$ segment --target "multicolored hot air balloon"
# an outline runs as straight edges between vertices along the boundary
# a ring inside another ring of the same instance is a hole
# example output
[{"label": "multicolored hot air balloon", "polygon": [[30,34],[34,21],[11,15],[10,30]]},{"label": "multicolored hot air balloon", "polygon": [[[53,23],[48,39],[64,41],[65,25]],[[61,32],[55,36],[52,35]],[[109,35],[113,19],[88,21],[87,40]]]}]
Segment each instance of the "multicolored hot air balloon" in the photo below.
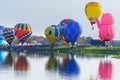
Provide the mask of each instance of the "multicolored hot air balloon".
[{"label": "multicolored hot air balloon", "polygon": [[114,18],[111,13],[103,13],[103,15],[102,15],[100,20],[101,21],[97,20],[97,25],[99,29],[99,37],[102,42],[103,40],[112,42],[112,41],[115,36],[116,29],[115,26],[114,22],[115,24]]},{"label": "multicolored hot air balloon", "polygon": [[0,26],[0,40],[3,40],[4,39],[3,32],[3,31],[5,27],[1,25]]},{"label": "multicolored hot air balloon", "polygon": [[60,33],[63,41],[65,44],[70,42],[66,36],[65,28],[67,24],[68,25],[71,21],[72,22],[76,21],[72,19],[63,19],[58,25],[60,29]]},{"label": "multicolored hot air balloon", "polygon": [[70,19],[64,19],[57,25],[60,26],[65,26],[71,22],[72,20],[72,22],[76,20]]},{"label": "multicolored hot air balloon", "polygon": [[59,27],[55,26],[56,25],[52,25],[48,27],[45,29],[45,35],[50,43],[53,44],[54,44],[58,41],[57,40],[61,38],[60,33]]},{"label": "multicolored hot air balloon", "polygon": [[27,40],[28,40],[28,39],[31,35],[32,34],[32,30],[30,25],[25,23],[20,23],[16,24],[14,28],[15,32],[15,35],[22,44]]},{"label": "multicolored hot air balloon", "polygon": [[91,24],[92,25],[96,23],[97,19],[101,16],[102,12],[102,8],[100,4],[101,3],[95,2],[90,2],[86,4],[85,9],[85,13],[89,20]]},{"label": "multicolored hot air balloon", "polygon": [[3,35],[6,41],[10,44],[12,43],[12,42],[15,38],[15,33],[13,29],[14,28],[5,28],[3,31]]},{"label": "multicolored hot air balloon", "polygon": [[75,21],[71,21],[67,26],[66,24],[65,31],[65,35],[67,40],[71,42],[72,45],[74,45],[74,44],[78,39],[82,33],[82,27],[79,23]]}]

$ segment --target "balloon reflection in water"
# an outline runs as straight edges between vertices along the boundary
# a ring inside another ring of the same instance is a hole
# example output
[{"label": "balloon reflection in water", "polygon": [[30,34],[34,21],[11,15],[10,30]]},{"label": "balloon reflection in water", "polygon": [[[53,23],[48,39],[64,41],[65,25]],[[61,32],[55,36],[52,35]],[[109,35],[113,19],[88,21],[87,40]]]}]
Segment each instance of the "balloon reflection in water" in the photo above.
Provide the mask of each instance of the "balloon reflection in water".
[{"label": "balloon reflection in water", "polygon": [[62,64],[60,68],[60,73],[66,75],[70,76],[74,75],[78,75],[80,73],[80,69],[74,58],[74,56],[71,57],[71,58],[67,56],[65,56],[64,55]]},{"label": "balloon reflection in water", "polygon": [[7,65],[12,66],[14,62],[14,60],[13,55],[9,52],[4,61],[4,65]]},{"label": "balloon reflection in water", "polygon": [[3,65],[3,61],[4,63],[5,58],[8,54],[8,51],[0,51],[0,67],[4,66]]},{"label": "balloon reflection in water", "polygon": [[21,52],[16,61],[14,67],[15,70],[22,71],[29,71],[30,69],[30,65],[28,61],[25,53]]},{"label": "balloon reflection in water", "polygon": [[50,57],[46,65],[46,70],[51,71],[55,71],[59,70],[60,63],[59,62],[56,58],[55,56],[50,56]]},{"label": "balloon reflection in water", "polygon": [[113,69],[113,65],[111,61],[100,61],[99,68],[99,76],[100,80],[112,80]]}]

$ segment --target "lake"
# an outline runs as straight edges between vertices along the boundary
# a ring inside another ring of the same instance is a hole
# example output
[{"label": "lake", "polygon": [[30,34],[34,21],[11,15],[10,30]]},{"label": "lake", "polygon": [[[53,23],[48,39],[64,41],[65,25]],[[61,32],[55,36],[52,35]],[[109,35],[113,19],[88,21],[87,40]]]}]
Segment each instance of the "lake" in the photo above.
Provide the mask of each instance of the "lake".
[{"label": "lake", "polygon": [[[4,66],[4,61],[9,52],[5,51],[0,51],[0,80],[120,80],[120,60],[118,59],[112,58],[112,56],[110,55],[106,57],[102,56],[103,57],[99,56],[91,56],[71,55],[69,54],[60,56],[58,55],[42,55],[44,54],[39,55],[34,53],[34,54],[27,55],[27,59],[30,65],[30,70],[28,71],[18,71],[14,70],[14,66],[13,64],[8,66]],[[16,57],[19,55],[13,54]]]}]

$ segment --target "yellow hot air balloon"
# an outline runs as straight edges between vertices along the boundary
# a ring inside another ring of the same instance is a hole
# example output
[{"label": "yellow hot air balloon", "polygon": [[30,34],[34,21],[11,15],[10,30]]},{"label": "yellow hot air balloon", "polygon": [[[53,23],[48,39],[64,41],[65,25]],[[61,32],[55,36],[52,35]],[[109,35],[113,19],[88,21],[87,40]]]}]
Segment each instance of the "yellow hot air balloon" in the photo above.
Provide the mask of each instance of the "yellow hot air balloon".
[{"label": "yellow hot air balloon", "polygon": [[58,41],[57,40],[61,38],[60,33],[59,27],[52,25],[48,27],[47,27],[45,31],[45,35],[50,43],[53,44],[54,44]]},{"label": "yellow hot air balloon", "polygon": [[87,4],[85,8],[85,11],[86,15],[90,21],[92,26],[94,24],[95,24],[98,18],[101,16],[102,12],[102,5],[101,7],[100,3],[96,2],[91,2],[87,3]]}]

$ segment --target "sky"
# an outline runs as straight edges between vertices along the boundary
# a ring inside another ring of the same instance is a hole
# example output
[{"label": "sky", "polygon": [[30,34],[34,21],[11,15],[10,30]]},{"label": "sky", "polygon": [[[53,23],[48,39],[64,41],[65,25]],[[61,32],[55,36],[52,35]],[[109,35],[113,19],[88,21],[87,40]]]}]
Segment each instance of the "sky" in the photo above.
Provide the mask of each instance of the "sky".
[{"label": "sky", "polygon": [[120,2],[119,0],[1,0],[0,3],[0,25],[7,27],[15,28],[13,27],[18,23],[26,23],[30,24],[33,30],[33,34],[32,35],[42,36],[46,36],[44,34],[45,29],[49,26],[52,25],[58,25],[63,19],[70,18],[75,20],[81,24],[82,26],[83,32],[81,36],[85,36],[86,37],[90,36],[95,39],[99,39],[98,34],[98,29],[96,25],[94,25],[95,29],[93,31],[92,29],[88,19],[87,18],[85,14],[85,6],[88,2],[95,1],[99,2],[101,4],[104,13],[110,13],[114,16],[115,20],[116,31],[116,35],[114,39],[115,40],[120,40],[120,12],[119,8]]}]

